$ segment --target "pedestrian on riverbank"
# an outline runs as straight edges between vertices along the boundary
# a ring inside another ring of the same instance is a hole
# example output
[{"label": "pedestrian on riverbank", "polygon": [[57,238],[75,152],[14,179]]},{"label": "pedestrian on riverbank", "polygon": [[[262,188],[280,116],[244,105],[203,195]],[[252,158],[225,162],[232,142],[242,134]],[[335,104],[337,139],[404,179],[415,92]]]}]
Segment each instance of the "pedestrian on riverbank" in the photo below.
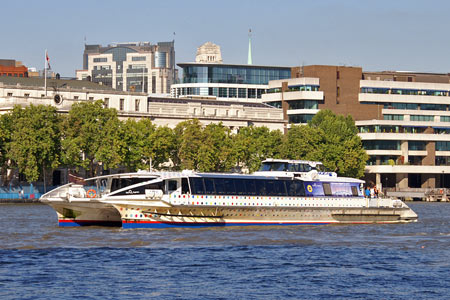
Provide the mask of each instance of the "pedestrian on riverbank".
[{"label": "pedestrian on riverbank", "polygon": [[370,198],[370,192],[369,187],[366,187],[365,192],[365,196],[366,198]]}]

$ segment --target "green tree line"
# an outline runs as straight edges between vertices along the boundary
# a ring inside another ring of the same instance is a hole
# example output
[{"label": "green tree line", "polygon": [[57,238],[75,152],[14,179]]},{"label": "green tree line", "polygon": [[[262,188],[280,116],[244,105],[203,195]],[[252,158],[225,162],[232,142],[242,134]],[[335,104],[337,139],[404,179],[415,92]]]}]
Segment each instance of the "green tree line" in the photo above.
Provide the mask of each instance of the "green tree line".
[{"label": "green tree line", "polygon": [[245,127],[234,133],[220,123],[203,126],[196,118],[179,123],[175,128],[156,126],[148,119],[120,121],[116,109],[104,108],[101,100],[94,102],[81,102],[73,105],[68,114],[59,114],[54,107],[41,105],[17,106],[11,111],[0,116],[0,163],[3,184],[8,183],[8,170],[16,169],[25,176],[27,181],[35,182],[58,167],[65,167],[85,170],[89,176],[99,175],[99,171],[123,167],[130,171],[149,168],[178,170],[185,169],[192,169],[204,172],[216,172],[231,171],[243,168],[251,172],[258,169],[262,160],[269,158],[301,159],[322,161],[327,168],[343,176],[362,177],[367,158],[352,117],[337,116],[327,110],[319,112],[307,126],[292,125],[287,134],[283,135],[280,131],[271,131],[266,127]]}]

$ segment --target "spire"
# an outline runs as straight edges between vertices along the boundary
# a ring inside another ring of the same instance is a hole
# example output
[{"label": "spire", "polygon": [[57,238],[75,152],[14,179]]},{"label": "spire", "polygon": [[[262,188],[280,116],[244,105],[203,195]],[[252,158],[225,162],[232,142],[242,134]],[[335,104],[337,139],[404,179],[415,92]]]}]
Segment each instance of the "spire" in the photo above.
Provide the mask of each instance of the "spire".
[{"label": "spire", "polygon": [[252,59],[251,44],[251,29],[249,29],[249,35],[248,33],[249,39],[248,54],[248,65],[252,65]]}]

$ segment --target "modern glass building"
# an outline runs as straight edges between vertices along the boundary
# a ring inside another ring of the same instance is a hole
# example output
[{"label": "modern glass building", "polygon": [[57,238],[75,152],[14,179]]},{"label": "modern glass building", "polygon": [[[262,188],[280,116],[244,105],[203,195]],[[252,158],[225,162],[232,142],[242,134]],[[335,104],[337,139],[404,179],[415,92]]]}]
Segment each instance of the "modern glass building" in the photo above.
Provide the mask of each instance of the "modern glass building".
[{"label": "modern glass building", "polygon": [[173,97],[206,96],[214,97],[218,99],[230,99],[234,100],[239,99],[247,100],[260,99],[263,93],[265,93],[268,87],[268,82],[272,80],[285,79],[290,78],[291,74],[290,67],[261,66],[249,65],[233,65],[217,63],[182,63],[177,65],[182,68],[183,72],[181,83],[172,85],[171,89],[171,93]]}]

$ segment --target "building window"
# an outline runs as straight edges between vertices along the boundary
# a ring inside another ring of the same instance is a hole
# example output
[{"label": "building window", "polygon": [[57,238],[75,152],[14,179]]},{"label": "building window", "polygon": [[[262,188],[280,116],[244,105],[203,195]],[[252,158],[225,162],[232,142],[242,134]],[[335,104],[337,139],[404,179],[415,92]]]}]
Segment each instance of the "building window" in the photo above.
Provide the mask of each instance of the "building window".
[{"label": "building window", "polygon": [[408,144],[408,150],[415,150],[417,151],[426,150],[426,142],[424,141],[409,141]]},{"label": "building window", "polygon": [[238,98],[247,98],[247,90],[244,88],[238,88]]},{"label": "building window", "polygon": [[8,97],[12,97],[13,95],[13,93],[8,92],[7,95]]},{"label": "building window", "polygon": [[440,116],[440,121],[443,122],[450,122],[450,116]]},{"label": "building window", "polygon": [[109,98],[105,98],[104,101],[104,108],[109,108]]},{"label": "building window", "polygon": [[312,119],[314,116],[314,114],[298,114],[296,115],[289,115],[288,118],[288,122],[294,124],[302,124],[307,123],[312,120]]},{"label": "building window", "polygon": [[120,111],[124,110],[124,99],[120,99],[120,103],[119,110],[122,110]]},{"label": "building window", "polygon": [[29,93],[25,93],[24,96],[25,97],[27,98],[31,95]]},{"label": "building window", "polygon": [[384,120],[404,120],[404,116],[402,115],[389,115],[385,114],[387,115],[383,115]]},{"label": "building window", "polygon": [[74,96],[74,99],[77,100],[79,99],[79,96]]},{"label": "building window", "polygon": [[132,59],[132,61],[145,61],[146,59],[146,57],[144,56],[133,56]]},{"label": "building window", "polygon": [[410,117],[410,121],[434,121],[434,116],[420,115],[411,115]]},{"label": "building window", "polygon": [[366,150],[400,150],[400,141],[384,140],[364,140],[363,143],[363,148]]},{"label": "building window", "polygon": [[249,88],[248,91],[248,98],[254,98],[252,99],[256,98],[256,89]]},{"label": "building window", "polygon": [[229,97],[232,98],[236,98],[237,96],[237,88],[229,88]]},{"label": "building window", "polygon": [[437,141],[436,144],[436,151],[450,151],[450,142],[446,141]]},{"label": "building window", "polygon": [[135,99],[135,110],[137,113],[140,109],[140,99]]},{"label": "building window", "polygon": [[89,100],[94,100],[94,97],[89,97]]},{"label": "building window", "polygon": [[41,98],[44,98],[45,96],[45,94],[41,94]]},{"label": "building window", "polygon": [[225,99],[228,95],[227,92],[227,88],[224,88],[220,87],[219,90],[219,97],[224,97]]},{"label": "building window", "polygon": [[107,62],[107,58],[106,57],[102,57],[100,58],[95,58],[94,57],[93,62]]},{"label": "building window", "polygon": [[156,93],[156,76],[154,73],[152,76],[152,93]]}]

